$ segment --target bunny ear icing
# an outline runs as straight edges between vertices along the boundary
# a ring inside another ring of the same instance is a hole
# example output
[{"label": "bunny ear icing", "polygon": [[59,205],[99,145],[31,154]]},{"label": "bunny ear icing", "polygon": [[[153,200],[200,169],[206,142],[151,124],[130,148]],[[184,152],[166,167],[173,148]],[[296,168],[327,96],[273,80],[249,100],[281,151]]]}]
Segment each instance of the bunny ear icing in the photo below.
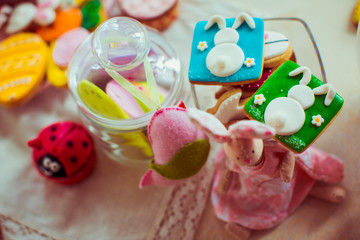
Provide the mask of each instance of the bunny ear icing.
[{"label": "bunny ear icing", "polygon": [[226,28],[226,23],[225,18],[219,15],[215,15],[213,16],[212,16],[205,26],[205,28],[203,29],[207,30],[216,23],[218,24],[219,28],[219,29],[223,29]]},{"label": "bunny ear icing", "polygon": [[216,142],[223,143],[227,142],[231,140],[230,135],[226,128],[225,127],[216,117],[211,114],[198,110],[194,108],[188,108],[187,114],[193,124],[207,135],[215,140]]},{"label": "bunny ear icing", "polygon": [[299,83],[302,85],[308,85],[311,79],[311,70],[307,67],[298,67],[298,68],[290,72],[289,75],[290,76],[292,77],[301,74],[299,73],[303,73],[303,76]]},{"label": "bunny ear icing", "polygon": [[313,89],[313,93],[316,95],[321,95],[326,94],[325,100],[324,102],[325,106],[329,106],[334,98],[336,94],[336,92],[334,88],[331,84],[324,84],[320,86]]},{"label": "bunny ear icing", "polygon": [[235,22],[233,24],[232,28],[235,29],[236,29],[241,26],[244,21],[246,22],[251,29],[254,29],[255,27],[255,23],[252,17],[248,14],[244,12],[242,12],[235,18]]},{"label": "bunny ear icing", "polygon": [[253,120],[244,120],[238,122],[234,124],[229,127],[229,131],[232,136],[243,138],[257,138],[266,139],[274,136],[275,134],[275,129],[260,122]]}]

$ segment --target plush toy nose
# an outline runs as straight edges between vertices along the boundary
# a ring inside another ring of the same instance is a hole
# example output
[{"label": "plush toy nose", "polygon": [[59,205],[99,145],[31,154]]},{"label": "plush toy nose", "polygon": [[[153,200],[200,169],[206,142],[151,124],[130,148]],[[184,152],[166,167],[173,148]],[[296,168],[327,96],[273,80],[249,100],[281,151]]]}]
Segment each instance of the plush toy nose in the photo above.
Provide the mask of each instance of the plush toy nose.
[{"label": "plush toy nose", "polygon": [[243,161],[248,164],[251,162],[252,158],[247,158]]}]

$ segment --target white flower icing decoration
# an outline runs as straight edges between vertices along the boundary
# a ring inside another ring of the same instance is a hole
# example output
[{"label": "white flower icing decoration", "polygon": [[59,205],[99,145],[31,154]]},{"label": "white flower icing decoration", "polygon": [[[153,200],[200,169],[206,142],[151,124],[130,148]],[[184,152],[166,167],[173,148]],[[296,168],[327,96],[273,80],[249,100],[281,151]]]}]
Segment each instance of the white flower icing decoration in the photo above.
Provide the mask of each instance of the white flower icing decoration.
[{"label": "white flower icing decoration", "polygon": [[311,123],[316,126],[318,127],[322,126],[321,125],[324,121],[324,120],[319,113],[318,115],[312,116],[312,121]]},{"label": "white flower icing decoration", "polygon": [[255,65],[255,59],[253,58],[249,58],[248,56],[244,62],[244,63],[247,67],[251,67]]},{"label": "white flower icing decoration", "polygon": [[205,41],[200,41],[197,47],[198,50],[203,51],[208,48],[207,42]]},{"label": "white flower icing decoration", "polygon": [[260,95],[255,95],[254,100],[254,104],[260,105],[264,104],[262,103],[265,102],[266,99],[265,98],[263,94],[258,94]]}]

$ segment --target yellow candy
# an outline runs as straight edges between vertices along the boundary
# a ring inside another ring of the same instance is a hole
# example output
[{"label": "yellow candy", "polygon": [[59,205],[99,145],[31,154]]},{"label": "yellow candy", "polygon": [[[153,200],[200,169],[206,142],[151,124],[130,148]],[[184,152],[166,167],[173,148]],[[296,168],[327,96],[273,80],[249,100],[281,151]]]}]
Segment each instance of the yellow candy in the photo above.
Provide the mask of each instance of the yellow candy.
[{"label": "yellow candy", "polygon": [[139,131],[137,132],[131,132],[117,135],[121,138],[125,139],[127,141],[123,144],[125,145],[134,147],[141,150],[142,154],[144,154],[146,157],[151,158],[153,155],[153,153],[150,142],[145,134]]},{"label": "yellow candy", "polygon": [[104,115],[109,117],[118,118],[123,118],[121,119],[129,118],[127,114],[110,98],[107,94],[94,84],[87,80],[82,80],[79,84],[77,89],[80,96],[83,101],[87,106],[89,108],[93,111]]},{"label": "yellow candy", "polygon": [[48,48],[46,44],[37,34],[29,33],[22,33],[11,36],[0,43],[0,104],[7,106],[14,106],[25,102],[31,98],[37,91],[43,79],[45,72],[48,55]]},{"label": "yellow candy", "polygon": [[[77,89],[80,96],[82,100],[91,110],[109,117],[120,118],[129,118],[127,114],[103,91],[93,83],[87,80],[82,80],[79,84]],[[139,132],[122,133],[117,135],[120,141],[122,138],[124,142],[122,144],[140,149],[145,156],[151,157],[153,153],[148,139],[143,132],[137,131]]]},{"label": "yellow candy", "polygon": [[64,70],[57,66],[53,60],[52,55],[53,50],[55,45],[55,41],[53,41],[50,46],[49,56],[49,60],[46,73],[47,75],[47,79],[49,83],[56,87],[66,87],[68,83],[68,80],[66,76],[66,70]]},{"label": "yellow candy", "polygon": [[353,13],[353,20],[354,24],[358,24],[360,17],[360,0],[358,0]]}]

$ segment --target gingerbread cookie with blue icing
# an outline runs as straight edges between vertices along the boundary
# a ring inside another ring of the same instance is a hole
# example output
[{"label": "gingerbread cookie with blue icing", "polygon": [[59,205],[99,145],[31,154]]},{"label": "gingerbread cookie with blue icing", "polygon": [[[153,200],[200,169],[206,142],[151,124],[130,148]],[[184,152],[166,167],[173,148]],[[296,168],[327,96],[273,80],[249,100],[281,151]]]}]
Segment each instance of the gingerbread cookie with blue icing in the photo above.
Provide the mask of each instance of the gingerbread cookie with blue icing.
[{"label": "gingerbread cookie with blue icing", "polygon": [[258,90],[246,104],[244,108],[245,114],[250,118],[262,122],[274,128],[276,133],[275,138],[283,145],[296,153],[300,153],[306,150],[320,135],[330,124],[339,113],[344,103],[343,98],[335,92],[334,88],[329,84],[323,82],[311,74],[310,68],[302,67],[291,61],[287,61],[276,70]]},{"label": "gingerbread cookie with blue icing", "polygon": [[195,28],[191,52],[190,66],[188,75],[189,79],[192,84],[218,85],[232,85],[248,83],[260,79],[262,74],[263,64],[264,36],[264,23],[262,19],[258,18],[253,18],[245,13],[240,13],[236,18],[226,19],[218,15],[211,17],[209,21],[202,21],[197,23]]}]

